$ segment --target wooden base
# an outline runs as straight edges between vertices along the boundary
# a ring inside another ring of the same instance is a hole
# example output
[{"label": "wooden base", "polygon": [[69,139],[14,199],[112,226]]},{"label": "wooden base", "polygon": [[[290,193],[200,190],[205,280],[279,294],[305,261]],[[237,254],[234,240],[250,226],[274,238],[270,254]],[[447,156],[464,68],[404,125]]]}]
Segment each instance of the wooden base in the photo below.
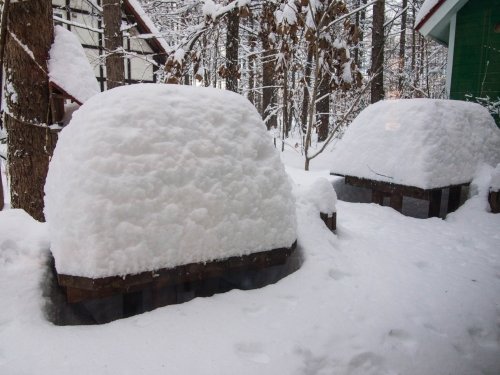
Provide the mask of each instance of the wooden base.
[{"label": "wooden base", "polygon": [[148,289],[155,291],[178,285],[201,282],[218,279],[239,271],[258,270],[278,265],[284,264],[297,247],[295,242],[291,248],[282,248],[236,257],[204,263],[195,263],[184,265],[169,269],[164,269],[132,275],[107,277],[94,279],[86,277],[74,276],[61,274],[57,275],[58,284],[64,288],[68,303],[76,303],[88,300],[108,297],[121,294],[126,295]]},{"label": "wooden base", "polygon": [[424,189],[412,186],[408,186],[373,180],[351,176],[343,176],[345,179],[345,183],[353,186],[370,189],[372,193],[372,202],[383,205],[385,198],[389,198],[389,206],[402,213],[403,205],[403,197],[409,197],[429,201],[428,217],[438,217],[440,214],[443,189],[449,189],[447,213],[453,212],[459,207],[460,203],[461,190],[463,186],[468,186],[468,183],[457,185],[453,185],[432,189]]},{"label": "wooden base", "polygon": [[500,192],[491,192],[490,190],[489,194],[488,199],[491,209],[491,212],[494,213],[500,213]]}]

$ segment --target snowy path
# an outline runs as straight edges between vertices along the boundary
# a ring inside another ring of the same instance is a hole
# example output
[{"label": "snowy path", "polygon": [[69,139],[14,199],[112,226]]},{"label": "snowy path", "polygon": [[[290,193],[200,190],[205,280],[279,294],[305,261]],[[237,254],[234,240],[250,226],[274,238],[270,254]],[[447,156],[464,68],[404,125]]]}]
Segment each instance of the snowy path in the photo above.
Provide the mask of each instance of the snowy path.
[{"label": "snowy path", "polygon": [[259,290],[235,291],[209,298],[199,298],[185,304],[166,307],[142,315],[100,326],[56,327],[45,321],[42,311],[41,282],[48,243],[45,225],[37,223],[15,210],[0,213],[0,345],[0,374],[6,374],[358,374],[499,374],[500,370],[500,216],[486,213],[484,199],[476,196],[446,221],[435,219],[422,220],[405,217],[388,208],[369,204],[338,203],[338,235],[329,233],[305,199],[298,199],[299,245],[306,259],[300,270],[275,284]]}]

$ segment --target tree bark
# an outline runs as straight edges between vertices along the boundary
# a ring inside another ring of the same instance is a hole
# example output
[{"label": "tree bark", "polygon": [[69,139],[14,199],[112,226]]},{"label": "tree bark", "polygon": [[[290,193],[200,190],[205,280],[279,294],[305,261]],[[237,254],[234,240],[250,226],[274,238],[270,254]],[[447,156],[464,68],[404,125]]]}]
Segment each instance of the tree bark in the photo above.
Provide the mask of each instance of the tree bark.
[{"label": "tree bark", "polygon": [[405,80],[404,76],[405,64],[406,37],[407,10],[405,10],[408,0],[402,0],[402,5],[403,12],[401,16],[401,21],[399,53],[399,70],[398,85],[398,89],[400,97],[403,97],[404,85]]},{"label": "tree bark", "polygon": [[228,74],[226,78],[226,89],[234,92],[238,92],[238,78],[239,72],[238,59],[239,37],[239,24],[240,18],[238,14],[238,9],[234,9],[227,17],[226,53],[226,67],[228,71]]},{"label": "tree bark", "polygon": [[121,30],[121,0],[102,0],[104,28],[104,43],[107,51],[106,64],[106,76],[107,90],[124,85],[125,79],[124,61],[122,49],[123,49],[123,38]]},{"label": "tree bark", "polygon": [[310,94],[309,89],[310,91],[312,69],[313,55],[313,49],[310,45],[308,48],[307,59],[304,74],[304,83],[302,104],[301,113],[301,126],[304,133],[307,131],[307,126],[308,112],[309,108],[308,106],[310,99]]},{"label": "tree bark", "polygon": [[371,104],[384,99],[384,77],[383,73],[384,51],[384,24],[385,0],[379,0],[374,4],[373,11],[372,47],[371,54],[371,73],[374,77],[371,84]]},{"label": "tree bark", "polygon": [[9,11],[4,67],[6,73],[5,82],[5,99],[7,106],[5,114],[5,122],[7,133],[7,152],[11,182],[11,207],[22,208],[37,220],[44,221],[43,207],[44,185],[49,163],[57,138],[50,130],[50,110],[49,89],[46,63],[53,38],[52,9],[51,2],[44,0],[33,0],[11,3]]},{"label": "tree bark", "polygon": [[270,111],[276,106],[275,88],[276,84],[275,79],[275,58],[274,56],[276,52],[269,40],[269,34],[273,29],[274,25],[269,23],[269,19],[274,20],[274,16],[275,6],[271,5],[266,2],[263,9],[263,17],[264,21],[261,27],[261,39],[263,52],[262,57],[262,115],[265,120],[267,117],[266,125],[268,129],[275,128],[277,127],[277,118],[276,114],[270,115]]},{"label": "tree bark", "polygon": [[326,140],[328,136],[329,130],[329,122],[330,100],[330,75],[324,72],[323,73],[318,89],[318,98],[320,99],[316,104],[316,111],[318,119],[318,142],[322,142]]}]

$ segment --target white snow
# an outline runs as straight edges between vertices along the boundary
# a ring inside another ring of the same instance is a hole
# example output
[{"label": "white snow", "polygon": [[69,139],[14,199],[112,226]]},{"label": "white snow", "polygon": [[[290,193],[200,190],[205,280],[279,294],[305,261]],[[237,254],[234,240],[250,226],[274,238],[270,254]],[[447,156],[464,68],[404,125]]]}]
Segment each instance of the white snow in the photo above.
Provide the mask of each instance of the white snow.
[{"label": "white snow", "polygon": [[490,186],[490,190],[496,192],[500,191],[500,162],[496,167],[492,173],[491,178]]},{"label": "white snow", "polygon": [[[0,212],[0,298],[0,374],[78,375],[95,374],[242,374],[395,374],[416,375],[439,374],[472,375],[500,373],[500,345],[498,338],[500,279],[500,256],[498,252],[500,216],[487,213],[486,191],[492,168],[485,170],[473,185],[478,193],[445,220],[433,218],[421,220],[403,216],[389,208],[376,205],[338,202],[338,221],[337,236],[327,230],[305,192],[297,192],[299,250],[306,260],[298,271],[275,284],[258,290],[231,292],[207,298],[200,298],[101,326],[56,327],[46,321],[43,314],[48,250],[47,224],[37,223],[19,210]],[[292,173],[294,180],[307,184],[323,173]],[[101,207],[95,205],[87,209],[100,211]]]},{"label": "white snow", "polygon": [[137,84],[107,91],[93,97],[74,113],[70,124],[61,132],[47,176],[45,210],[50,232],[51,246],[59,273],[93,278],[137,273],[196,262],[203,262],[278,248],[291,246],[296,239],[295,209],[289,181],[277,152],[270,142],[261,118],[251,103],[239,95],[221,90],[171,85]]},{"label": "white snow", "polygon": [[308,188],[305,193],[305,195],[310,202],[318,209],[318,212],[329,214],[336,212],[337,195],[331,183],[328,179],[324,178],[317,178]]},{"label": "white snow", "polygon": [[48,65],[50,81],[55,83],[66,92],[81,103],[83,103],[96,94],[100,92],[99,85],[95,77],[94,72],[77,37],[70,31],[59,25],[54,27],[54,40],[50,52],[50,57]]},{"label": "white snow", "polygon": [[429,189],[470,182],[478,165],[483,162],[494,165],[500,162],[500,131],[486,109],[475,103],[448,100],[411,99],[382,101],[365,108],[347,129],[343,137],[329,155],[332,173],[348,175]]},{"label": "white snow", "polygon": [[426,0],[422,5],[415,18],[415,28],[431,11],[441,0]]}]

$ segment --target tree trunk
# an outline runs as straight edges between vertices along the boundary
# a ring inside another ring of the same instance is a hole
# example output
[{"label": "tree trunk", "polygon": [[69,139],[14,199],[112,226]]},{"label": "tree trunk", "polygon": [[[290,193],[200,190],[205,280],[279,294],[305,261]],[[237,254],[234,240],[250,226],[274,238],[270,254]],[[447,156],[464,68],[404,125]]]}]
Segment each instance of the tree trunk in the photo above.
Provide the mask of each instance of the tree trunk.
[{"label": "tree trunk", "polygon": [[276,105],[275,88],[276,84],[275,79],[275,50],[271,45],[269,38],[270,31],[272,32],[274,25],[268,23],[270,19],[274,21],[274,16],[275,6],[265,2],[263,9],[263,24],[261,24],[261,31],[260,35],[263,49],[262,58],[262,115],[264,119],[267,119],[266,124],[268,130],[277,127],[277,118],[276,114],[269,115]]},{"label": "tree trunk", "polygon": [[11,207],[22,208],[37,220],[44,221],[43,207],[44,185],[49,163],[57,138],[47,126],[51,123],[48,79],[46,62],[53,38],[52,9],[51,2],[44,0],[32,0],[11,3],[8,16],[9,32],[6,39],[4,69],[7,73],[5,79],[5,99],[7,106],[5,114],[5,122],[7,133],[7,151],[11,184]]},{"label": "tree trunk", "polygon": [[316,104],[316,111],[318,119],[318,142],[322,142],[326,140],[328,136],[329,128],[329,122],[330,100],[330,75],[326,73],[323,73],[318,89],[318,98],[319,100]]},{"label": "tree trunk", "polygon": [[312,68],[313,54],[313,48],[310,46],[308,46],[307,60],[304,73],[304,79],[305,83],[304,83],[302,104],[301,113],[301,123],[302,131],[305,133],[307,129],[307,125],[308,113],[309,109],[308,106],[310,99],[309,94],[310,96],[310,89]]},{"label": "tree trunk", "polygon": [[374,77],[371,84],[371,104],[384,99],[384,78],[383,73],[384,51],[384,24],[385,0],[379,0],[374,4],[373,11],[373,21],[372,40],[371,73]]},{"label": "tree trunk", "polygon": [[228,75],[226,77],[226,89],[234,92],[238,92],[238,78],[239,72],[238,59],[239,37],[239,20],[238,9],[234,9],[227,17],[226,53],[226,67],[228,71]]},{"label": "tree trunk", "polygon": [[122,49],[123,49],[123,39],[121,29],[121,0],[102,0],[104,28],[104,33],[105,47],[107,51],[106,66],[107,86],[107,90],[124,85],[125,79],[124,61]]},{"label": "tree trunk", "polygon": [[400,42],[399,49],[399,71],[398,86],[399,96],[403,98],[404,85],[405,77],[404,79],[405,61],[406,39],[406,32],[407,10],[404,9],[407,7],[407,0],[402,0],[402,6],[403,12],[401,16]]}]

